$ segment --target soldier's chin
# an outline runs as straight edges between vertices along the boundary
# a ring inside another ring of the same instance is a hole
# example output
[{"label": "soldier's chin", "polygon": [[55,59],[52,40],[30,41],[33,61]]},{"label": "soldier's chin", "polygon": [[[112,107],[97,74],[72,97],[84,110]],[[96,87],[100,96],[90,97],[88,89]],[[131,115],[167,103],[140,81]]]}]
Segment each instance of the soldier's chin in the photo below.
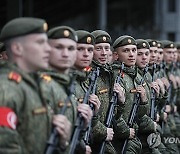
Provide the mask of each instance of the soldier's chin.
[{"label": "soldier's chin", "polygon": [[45,70],[49,68],[49,63],[47,63],[43,65],[39,68],[42,70]]},{"label": "soldier's chin", "polygon": [[125,63],[125,65],[131,67],[131,66],[135,66],[135,62],[130,62],[132,63]]}]

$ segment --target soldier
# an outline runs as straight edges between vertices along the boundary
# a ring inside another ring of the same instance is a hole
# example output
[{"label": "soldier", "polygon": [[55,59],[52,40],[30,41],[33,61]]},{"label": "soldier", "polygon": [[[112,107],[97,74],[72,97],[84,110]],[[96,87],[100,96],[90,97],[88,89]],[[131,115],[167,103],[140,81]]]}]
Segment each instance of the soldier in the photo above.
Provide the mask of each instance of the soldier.
[{"label": "soldier", "polygon": [[171,84],[170,89],[171,89],[168,94],[168,99],[167,104],[165,107],[165,113],[166,111],[168,115],[167,119],[167,123],[166,121],[164,131],[163,137],[164,136],[164,140],[163,140],[166,147],[167,147],[167,151],[170,153],[179,153],[176,143],[168,143],[165,139],[167,137],[175,137],[176,127],[173,114],[174,114],[174,96],[176,95],[177,85],[176,79],[174,73],[174,68],[173,61],[174,59],[175,45],[172,41],[164,40],[165,41],[160,41],[162,42],[164,47],[163,50],[163,59],[166,63],[166,67],[165,68],[168,79]]},{"label": "soldier", "polygon": [[[81,104],[84,98],[85,94],[85,93],[88,89],[89,85],[87,82],[88,78],[91,74],[89,74],[91,68],[90,65],[92,61],[94,52],[94,46],[95,40],[94,36],[90,33],[86,31],[82,30],[77,30],[79,31],[76,31],[78,37],[77,48],[77,56],[76,61],[74,66],[76,70],[77,77],[75,91],[75,95]],[[95,118],[98,112],[100,106],[100,102],[97,96],[98,95],[92,94],[89,97],[89,103],[92,103],[94,106],[94,116],[93,120]],[[89,145],[87,145],[91,142],[87,142],[90,140],[87,140],[86,143],[86,149],[87,153],[91,153],[92,151]],[[91,126],[92,125],[88,126],[91,127]],[[78,69],[78,73],[77,71]]]},{"label": "soldier", "polygon": [[44,151],[47,139],[50,132],[52,121],[56,128],[60,136],[60,142],[62,146],[66,143],[70,129],[71,125],[65,116],[53,116],[50,106],[43,101],[42,94],[39,85],[39,77],[36,72],[39,70],[47,69],[48,65],[50,49],[46,33],[47,29],[47,24],[44,20],[36,18],[29,18],[23,17],[21,18],[17,18],[7,23],[3,28],[0,36],[0,40],[4,41],[5,45],[9,58],[8,62],[3,61],[0,65],[0,74],[1,78],[0,83],[1,83],[0,90],[0,111],[1,115],[0,126],[0,132],[1,136],[0,143],[0,153],[6,154],[7,153],[27,153],[42,154]]},{"label": "soldier", "polygon": [[[149,119],[150,111],[149,109],[148,112],[145,114],[147,115],[142,117],[147,120],[144,121],[146,122],[142,122],[140,125],[138,137],[139,137],[141,141],[143,146],[142,149],[142,153],[160,153],[158,149],[158,147],[161,143],[160,136],[159,132],[157,132],[157,124],[155,120],[156,119],[151,120]],[[137,46],[137,57],[136,64],[138,67],[138,71],[142,76],[143,69],[148,65],[150,57],[150,47],[149,43],[145,40],[141,39],[137,39],[139,40],[136,40]],[[150,99],[152,91],[151,90],[152,81],[152,77],[150,73],[148,71],[145,76],[145,80],[148,87],[145,86],[149,102],[149,106],[151,107],[151,101],[154,101]],[[150,140],[153,140],[153,142],[150,142]],[[152,138],[153,136],[154,140]],[[154,102],[155,104],[155,99]]]},{"label": "soldier", "polygon": [[[75,31],[71,28],[67,26],[58,26],[60,27],[55,27],[49,30],[48,33],[49,43],[51,47],[50,59],[49,64],[50,62],[51,71],[45,73],[49,75],[56,81],[56,85],[51,84],[51,88],[49,89],[54,89],[53,92],[54,93],[57,104],[56,103],[57,107],[59,113],[64,106],[66,102],[67,103],[67,107],[65,113],[64,113],[72,123],[72,130],[70,134],[70,136],[72,136],[74,129],[77,116],[77,112],[80,112],[85,121],[85,129],[92,117],[92,113],[91,109],[88,104],[82,104],[78,103],[76,94],[74,96],[75,90],[73,90],[72,96],[70,100],[72,101],[65,102],[69,94],[69,90],[68,88],[71,80],[69,70],[73,67],[76,60],[77,52],[77,35]],[[85,145],[80,143],[81,144],[78,144],[76,153],[85,153],[86,149],[85,150]],[[69,153],[69,147],[63,152],[65,153]],[[62,150],[61,153],[63,153]],[[70,143],[73,144],[75,143]]]},{"label": "soldier", "polygon": [[[140,153],[141,151],[142,146],[140,140],[136,137],[136,133],[135,132],[138,127],[138,126],[134,124],[135,120],[133,121],[132,126],[127,125],[129,124],[128,120],[131,115],[130,116],[131,111],[134,101],[135,94],[136,92],[140,93],[140,100],[139,109],[144,112],[138,112],[138,117],[143,117],[147,110],[147,104],[148,102],[145,90],[142,85],[138,85],[141,83],[142,78],[138,72],[137,73],[137,69],[135,66],[137,54],[137,50],[136,43],[134,38],[130,36],[125,35],[116,39],[114,43],[113,44],[114,52],[116,52],[118,56],[118,61],[115,63],[113,65],[114,76],[117,76],[121,63],[122,62],[124,62],[125,66],[124,70],[124,74],[120,84],[122,89],[121,90],[125,92],[125,98],[124,103],[118,105],[117,110],[118,111],[115,116],[116,116],[116,125],[114,126],[116,135],[115,136],[113,140],[113,144],[117,151],[117,153],[120,153],[124,145],[124,141],[127,140],[127,148],[124,149],[123,153]],[[122,116],[125,122],[122,123],[122,119],[121,121],[117,120],[120,116]]]},{"label": "soldier", "polygon": [[8,58],[7,53],[6,55],[5,47],[4,43],[0,42],[0,60],[7,60]]},{"label": "soldier", "polygon": [[[93,34],[95,38],[95,46],[93,60],[91,65],[93,70],[94,69],[99,66],[100,70],[100,74],[97,81],[97,95],[101,103],[101,104],[97,117],[97,121],[96,125],[92,128],[92,134],[93,138],[92,149],[93,153],[99,153],[102,142],[105,141],[107,142],[105,149],[105,153],[113,154],[117,153],[111,143],[113,136],[114,132],[112,128],[108,128],[105,126],[105,122],[108,110],[109,102],[111,98],[112,88],[112,72],[107,62],[107,55],[110,49],[111,38],[109,34],[107,32],[100,30],[96,30],[91,33],[92,34]],[[115,91],[120,86],[116,85],[114,89]],[[119,92],[118,95],[122,95]]]}]

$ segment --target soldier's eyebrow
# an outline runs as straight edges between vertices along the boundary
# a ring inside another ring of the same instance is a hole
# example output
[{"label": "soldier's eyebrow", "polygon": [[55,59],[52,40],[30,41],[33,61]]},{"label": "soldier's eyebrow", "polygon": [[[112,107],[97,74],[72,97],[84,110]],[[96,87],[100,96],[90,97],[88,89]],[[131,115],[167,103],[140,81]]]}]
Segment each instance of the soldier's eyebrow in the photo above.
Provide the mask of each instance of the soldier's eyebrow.
[{"label": "soldier's eyebrow", "polygon": [[85,50],[85,47],[82,47],[81,46],[77,47],[78,50],[82,49],[80,50]]},{"label": "soldier's eyebrow", "polygon": [[77,48],[75,46],[71,45],[67,47],[69,48],[67,49],[71,50],[75,50]]}]

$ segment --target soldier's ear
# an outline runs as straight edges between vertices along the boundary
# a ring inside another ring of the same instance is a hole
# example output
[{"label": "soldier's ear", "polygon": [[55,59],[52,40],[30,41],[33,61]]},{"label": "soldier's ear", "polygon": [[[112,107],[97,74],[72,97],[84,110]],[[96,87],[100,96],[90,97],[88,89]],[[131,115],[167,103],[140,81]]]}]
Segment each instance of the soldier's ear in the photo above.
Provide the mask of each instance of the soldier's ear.
[{"label": "soldier's ear", "polygon": [[13,54],[17,56],[21,56],[23,51],[23,47],[21,43],[17,42],[12,42],[11,45],[11,50]]},{"label": "soldier's ear", "polygon": [[118,55],[116,51],[115,52],[114,50],[113,55],[114,60],[117,60],[118,59]]}]

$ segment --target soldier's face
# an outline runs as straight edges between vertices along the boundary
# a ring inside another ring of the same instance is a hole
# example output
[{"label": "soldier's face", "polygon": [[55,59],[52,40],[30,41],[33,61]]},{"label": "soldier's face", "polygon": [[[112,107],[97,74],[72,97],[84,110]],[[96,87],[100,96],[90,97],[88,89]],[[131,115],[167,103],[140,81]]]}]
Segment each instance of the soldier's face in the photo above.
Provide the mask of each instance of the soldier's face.
[{"label": "soldier's face", "polygon": [[174,56],[173,61],[176,62],[177,62],[178,56],[177,48],[174,53]]},{"label": "soldier's face", "polygon": [[178,62],[180,62],[180,50],[179,49],[177,50],[178,54]]},{"label": "soldier's face", "polygon": [[158,48],[157,52],[158,50],[157,60],[157,64],[160,64],[162,62],[163,58],[163,49],[162,48]]},{"label": "soldier's face", "polygon": [[94,57],[93,58],[97,61],[102,64],[106,64],[107,62],[107,55],[110,50],[110,44],[108,43],[100,43],[95,45],[94,53]]},{"label": "soldier's face", "polygon": [[150,59],[149,64],[152,64],[157,62],[157,57],[158,53],[157,49],[159,48],[155,47],[150,47]]},{"label": "soldier's face", "polygon": [[77,46],[77,55],[76,59],[75,66],[76,67],[80,69],[82,69],[90,65],[92,61],[93,56],[94,46],[90,44],[82,44],[78,43]]},{"label": "soldier's face", "polygon": [[107,61],[108,63],[112,63],[113,59],[113,55],[111,50],[110,49],[107,55]]},{"label": "soldier's face", "polygon": [[52,49],[50,55],[50,65],[54,68],[60,71],[65,71],[73,66],[75,62],[76,58],[77,47],[77,43],[73,40],[66,38],[62,38],[60,39],[50,39],[49,42],[51,46]]},{"label": "soldier's face", "polygon": [[164,49],[163,50],[163,55],[164,57],[163,58],[165,62],[169,64],[173,62],[174,54],[175,51],[174,48],[166,48]]},{"label": "soldier's face", "polygon": [[136,65],[141,68],[145,68],[146,66],[147,65],[148,65],[150,57],[150,53],[149,49],[139,49],[138,48],[137,53]]},{"label": "soldier's face", "polygon": [[29,72],[36,71],[42,69],[47,69],[49,65],[49,54],[51,49],[48,43],[47,35],[45,34],[32,34],[22,37],[23,40],[22,41],[20,44],[19,50],[21,53],[20,52],[22,62],[21,65],[23,65],[23,69],[24,69]]},{"label": "soldier's face", "polygon": [[134,66],[136,62],[137,54],[137,49],[136,45],[125,45],[127,46],[120,47],[116,49],[116,51],[118,55],[118,59],[120,62],[124,62],[125,65],[130,66]]}]

